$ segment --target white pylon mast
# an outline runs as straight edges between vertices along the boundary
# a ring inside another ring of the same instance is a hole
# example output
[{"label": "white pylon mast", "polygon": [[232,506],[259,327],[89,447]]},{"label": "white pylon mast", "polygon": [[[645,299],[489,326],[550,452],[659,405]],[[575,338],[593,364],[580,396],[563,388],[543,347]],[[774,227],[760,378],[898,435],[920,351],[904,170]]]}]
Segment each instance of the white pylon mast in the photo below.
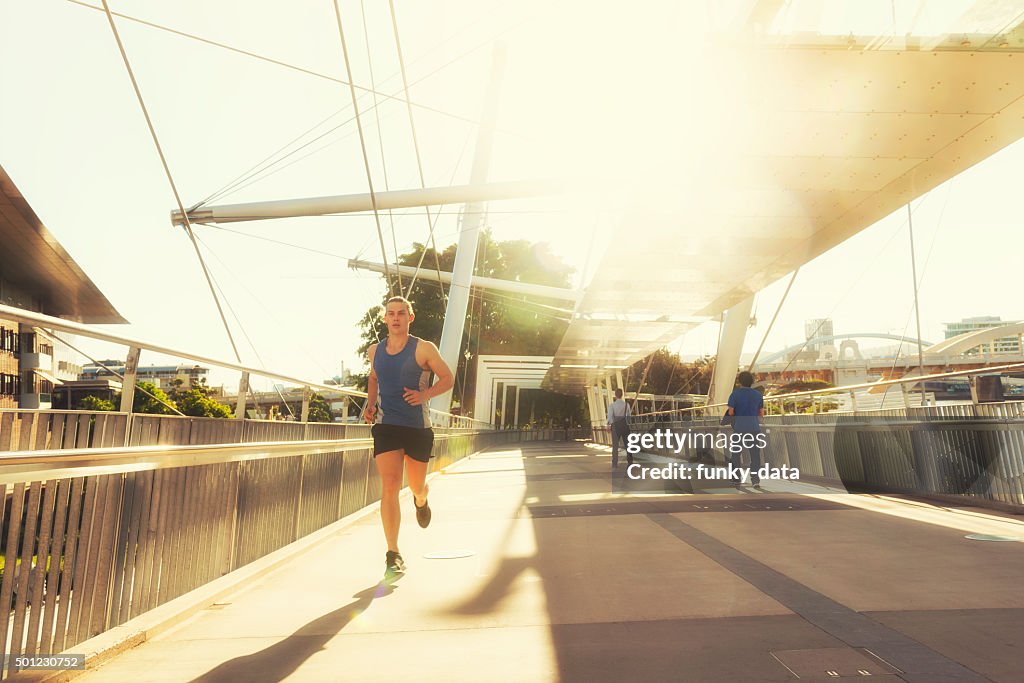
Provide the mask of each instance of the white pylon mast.
[{"label": "white pylon mast", "polygon": [[[468,201],[464,207],[452,278],[439,348],[440,354],[453,373],[457,373],[472,278],[474,270],[479,235],[484,223],[484,203],[479,201]],[[493,52],[492,74],[485,100],[470,181],[471,185],[486,184],[493,144],[493,134],[496,124],[499,95],[499,86],[504,65],[505,51],[502,43],[497,43]],[[453,391],[449,391],[432,399],[431,408],[449,411]]]}]

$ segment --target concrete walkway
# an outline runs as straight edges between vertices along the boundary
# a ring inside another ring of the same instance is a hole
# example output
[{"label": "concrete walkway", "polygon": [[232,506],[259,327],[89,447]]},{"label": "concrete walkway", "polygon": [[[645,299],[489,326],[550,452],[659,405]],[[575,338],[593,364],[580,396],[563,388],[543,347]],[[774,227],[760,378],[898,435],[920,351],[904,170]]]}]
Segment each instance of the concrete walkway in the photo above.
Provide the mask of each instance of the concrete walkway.
[{"label": "concrete walkway", "polygon": [[767,681],[903,680],[922,681],[1024,681],[1024,543],[969,540],[968,532],[1024,536],[1024,522],[994,513],[880,497],[822,494],[803,484],[768,483],[766,491],[723,489],[718,493],[660,495],[660,491],[612,493],[608,448],[580,443],[538,443],[477,455],[432,479],[433,524],[426,531],[416,527],[410,498],[404,498],[401,546],[410,571],[390,589],[380,585],[385,548],[376,513],[353,523],[316,548],[173,629],[75,680],[83,683],[125,681],[275,682],[280,681]]}]

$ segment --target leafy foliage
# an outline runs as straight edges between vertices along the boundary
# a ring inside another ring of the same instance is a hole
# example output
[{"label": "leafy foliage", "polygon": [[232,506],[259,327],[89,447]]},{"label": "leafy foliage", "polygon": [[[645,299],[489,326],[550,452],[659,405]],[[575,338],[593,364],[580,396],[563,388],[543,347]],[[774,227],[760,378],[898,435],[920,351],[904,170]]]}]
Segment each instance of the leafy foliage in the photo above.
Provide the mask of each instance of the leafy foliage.
[{"label": "leafy foliage", "polygon": [[161,389],[152,382],[140,381],[137,385],[134,394],[132,412],[136,413],[159,414],[174,414],[173,410],[165,404],[175,405],[173,400]]},{"label": "leafy foliage", "polygon": [[[474,397],[476,359],[479,355],[494,354],[525,355],[554,355],[568,325],[568,317],[550,309],[564,309],[565,301],[543,299],[473,288],[462,345],[467,352],[460,358],[456,374],[455,398],[464,397],[470,404]],[[552,253],[547,244],[533,244],[524,240],[492,242],[489,231],[484,231],[480,238],[476,274],[485,277],[557,287],[568,288],[573,270]],[[443,327],[446,303],[438,283],[419,277],[411,290],[405,296],[413,302],[415,320],[412,325],[412,334],[439,343]],[[399,262],[403,265],[417,267],[423,254],[421,272],[430,273],[436,270],[451,272],[454,265],[456,246],[452,245],[439,253],[416,242],[411,252],[400,255]],[[369,347],[386,337],[387,331],[382,319],[383,305],[369,308],[359,323],[363,341],[359,350],[364,356]],[[546,417],[561,413],[545,403]],[[366,375],[357,376],[357,386],[365,389]],[[402,277],[403,290],[409,286],[409,278]],[[580,414],[577,408],[566,409],[574,415]],[[569,400],[562,397],[550,400]]]},{"label": "leafy foliage", "polygon": [[211,392],[204,380],[186,390],[181,389],[184,383],[180,378],[174,381],[175,386],[169,398],[176,404],[179,411],[188,416],[201,417],[233,418],[233,415],[228,406],[210,397]]},{"label": "leafy foliage", "polygon": [[75,409],[86,411],[115,411],[115,406],[113,402],[91,395],[87,395],[78,401]]},{"label": "leafy foliage", "polygon": [[713,357],[703,357],[691,363],[682,361],[678,355],[665,349],[660,349],[648,358],[635,363],[624,372],[626,387],[634,387],[642,381],[638,392],[660,395],[693,394],[706,394],[709,390],[713,375],[715,362]]},{"label": "leafy foliage", "polygon": [[309,422],[332,422],[333,419],[329,403],[319,394],[315,392],[311,394],[310,401],[308,419]]}]

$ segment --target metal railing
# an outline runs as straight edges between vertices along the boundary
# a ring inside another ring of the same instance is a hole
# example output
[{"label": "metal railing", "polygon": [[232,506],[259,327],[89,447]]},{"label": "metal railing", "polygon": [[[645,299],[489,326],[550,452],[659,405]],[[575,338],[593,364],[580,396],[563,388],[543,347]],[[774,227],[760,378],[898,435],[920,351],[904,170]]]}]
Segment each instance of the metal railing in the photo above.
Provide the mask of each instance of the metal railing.
[{"label": "metal railing", "polygon": [[[1010,371],[1024,371],[1024,363],[1014,363],[1006,365],[916,376],[882,381],[796,392],[780,395],[764,397],[766,414],[786,414],[785,409],[787,402],[795,403],[800,399],[809,399],[812,409],[820,398],[838,394],[850,394],[854,414],[862,414],[857,408],[857,391],[862,390],[893,387],[898,387],[903,395],[904,409],[929,406],[912,406],[907,385],[955,377],[968,377]],[[631,424],[642,424],[657,423],[679,419],[701,418],[711,415],[721,415],[727,407],[727,403],[720,402],[711,404],[668,410],[639,413],[630,419]],[[1008,408],[1011,414],[1019,414],[1017,408]],[[837,412],[824,410],[813,410],[814,413]],[[1009,406],[1022,401],[1005,401]],[[596,429],[602,429],[599,425]]]},{"label": "metal railing", "polygon": [[[109,413],[77,415],[71,411],[49,414],[38,411],[7,411],[8,442],[42,447],[0,452],[0,489],[3,555],[6,561],[0,582],[0,603],[9,605],[10,618],[0,620],[0,640],[10,655],[60,652],[218,578],[380,499],[381,487],[372,459],[369,425],[314,424],[144,416],[133,423],[132,440],[175,442],[171,445],[118,446],[126,415]],[[565,430],[513,431],[438,429],[430,471],[436,471],[482,448],[509,443],[567,438]],[[235,443],[186,445],[212,437],[203,430],[215,428]],[[13,674],[13,655],[10,666],[0,677]]]},{"label": "metal railing", "polygon": [[[857,492],[886,492],[955,498],[961,504],[968,501],[1024,512],[1024,410],[1013,416],[994,414],[977,416],[930,408],[914,408],[904,415],[833,414],[769,416],[762,419],[767,442],[762,461],[774,467],[798,467],[801,480],[815,481]],[[710,435],[712,440],[688,438],[682,450],[656,449],[659,454],[694,461],[713,459],[719,465],[729,461],[725,449],[713,446],[715,436],[732,433],[732,427],[721,425],[717,417],[644,425],[637,430],[667,429],[698,435]],[[602,433],[601,442],[610,443],[610,439]]]},{"label": "metal railing", "polygon": [[[137,364],[140,352],[144,350],[173,356],[182,359],[206,364],[241,373],[239,392],[239,405],[243,407],[250,376],[258,376],[303,387],[307,395],[314,390],[338,392],[350,397],[366,399],[366,393],[359,391],[302,379],[221,359],[213,358],[149,342],[97,330],[86,325],[0,304],[0,317],[36,326],[48,332],[55,342],[71,346],[68,342],[50,333],[54,331],[66,332],[128,347],[128,357],[125,374],[126,386],[122,394],[122,413],[131,408],[131,395],[134,390]],[[439,427],[467,429],[481,429],[492,428],[488,423],[470,417],[456,415],[430,408],[430,418],[433,425]],[[303,400],[304,413],[308,406],[308,400]],[[245,414],[240,409],[238,415]]]}]

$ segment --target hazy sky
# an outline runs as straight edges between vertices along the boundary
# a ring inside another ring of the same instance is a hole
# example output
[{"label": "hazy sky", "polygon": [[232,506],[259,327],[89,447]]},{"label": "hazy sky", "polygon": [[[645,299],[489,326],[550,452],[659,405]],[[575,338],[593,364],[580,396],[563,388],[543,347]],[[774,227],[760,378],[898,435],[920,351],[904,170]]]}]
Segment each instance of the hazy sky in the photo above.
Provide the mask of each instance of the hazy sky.
[{"label": "hazy sky", "polygon": [[[670,126],[689,95],[677,85],[679,74],[658,64],[700,64],[700,41],[680,38],[726,20],[745,2],[707,3],[646,3],[617,13],[577,2],[410,2],[396,2],[413,99],[426,107],[415,111],[427,186],[469,182],[478,119],[496,37],[507,43],[507,55],[491,179],[588,174],[655,142],[657,126]],[[131,324],[118,332],[229,360],[232,354],[187,236],[167,220],[175,203],[103,13],[69,1],[6,2],[0,5],[0,83],[7,98],[0,109],[0,160],[43,221]],[[323,136],[217,199],[223,203],[366,192],[367,183],[347,86],[124,20],[117,23],[183,201],[188,206],[229,185],[283,146],[287,152]],[[364,215],[269,221],[227,226],[235,233],[197,225],[206,261],[222,289],[244,361],[316,380],[359,365],[357,320],[384,293],[380,275],[349,271],[344,258],[382,259],[374,220]],[[1024,243],[1017,197],[1024,145],[1018,143],[919,200],[914,217],[924,338],[941,339],[942,323],[977,314],[1024,320],[1020,275]],[[880,222],[803,268],[765,348],[774,349],[802,341],[804,319],[832,316],[836,332],[914,332],[905,210]],[[346,77],[333,5],[325,0],[255,6],[245,1],[112,4],[111,9],[336,78]],[[582,276],[619,228],[615,201],[571,214],[553,200],[492,203],[488,222],[497,239],[544,240]],[[404,105],[362,93],[359,103],[376,188],[411,188],[420,185]],[[387,2],[367,2],[366,30],[359,2],[344,1],[341,10],[355,82],[380,91],[400,94],[401,85]],[[394,240],[401,252],[427,237],[428,227],[422,209],[394,216]],[[758,294],[758,325],[748,336],[746,351],[757,347],[785,286],[785,279]],[[685,354],[713,353],[718,327],[709,323],[670,347]],[[457,238],[457,207],[445,207],[434,234],[442,248]],[[916,3],[900,2],[898,19],[915,16]],[[800,29],[807,15],[793,10],[786,21]],[[391,221],[384,215],[384,235],[393,260]],[[836,22],[836,11],[825,11],[820,20]],[[881,13],[879,3],[865,3],[866,12]],[[713,73],[687,75],[690,84]]]}]

